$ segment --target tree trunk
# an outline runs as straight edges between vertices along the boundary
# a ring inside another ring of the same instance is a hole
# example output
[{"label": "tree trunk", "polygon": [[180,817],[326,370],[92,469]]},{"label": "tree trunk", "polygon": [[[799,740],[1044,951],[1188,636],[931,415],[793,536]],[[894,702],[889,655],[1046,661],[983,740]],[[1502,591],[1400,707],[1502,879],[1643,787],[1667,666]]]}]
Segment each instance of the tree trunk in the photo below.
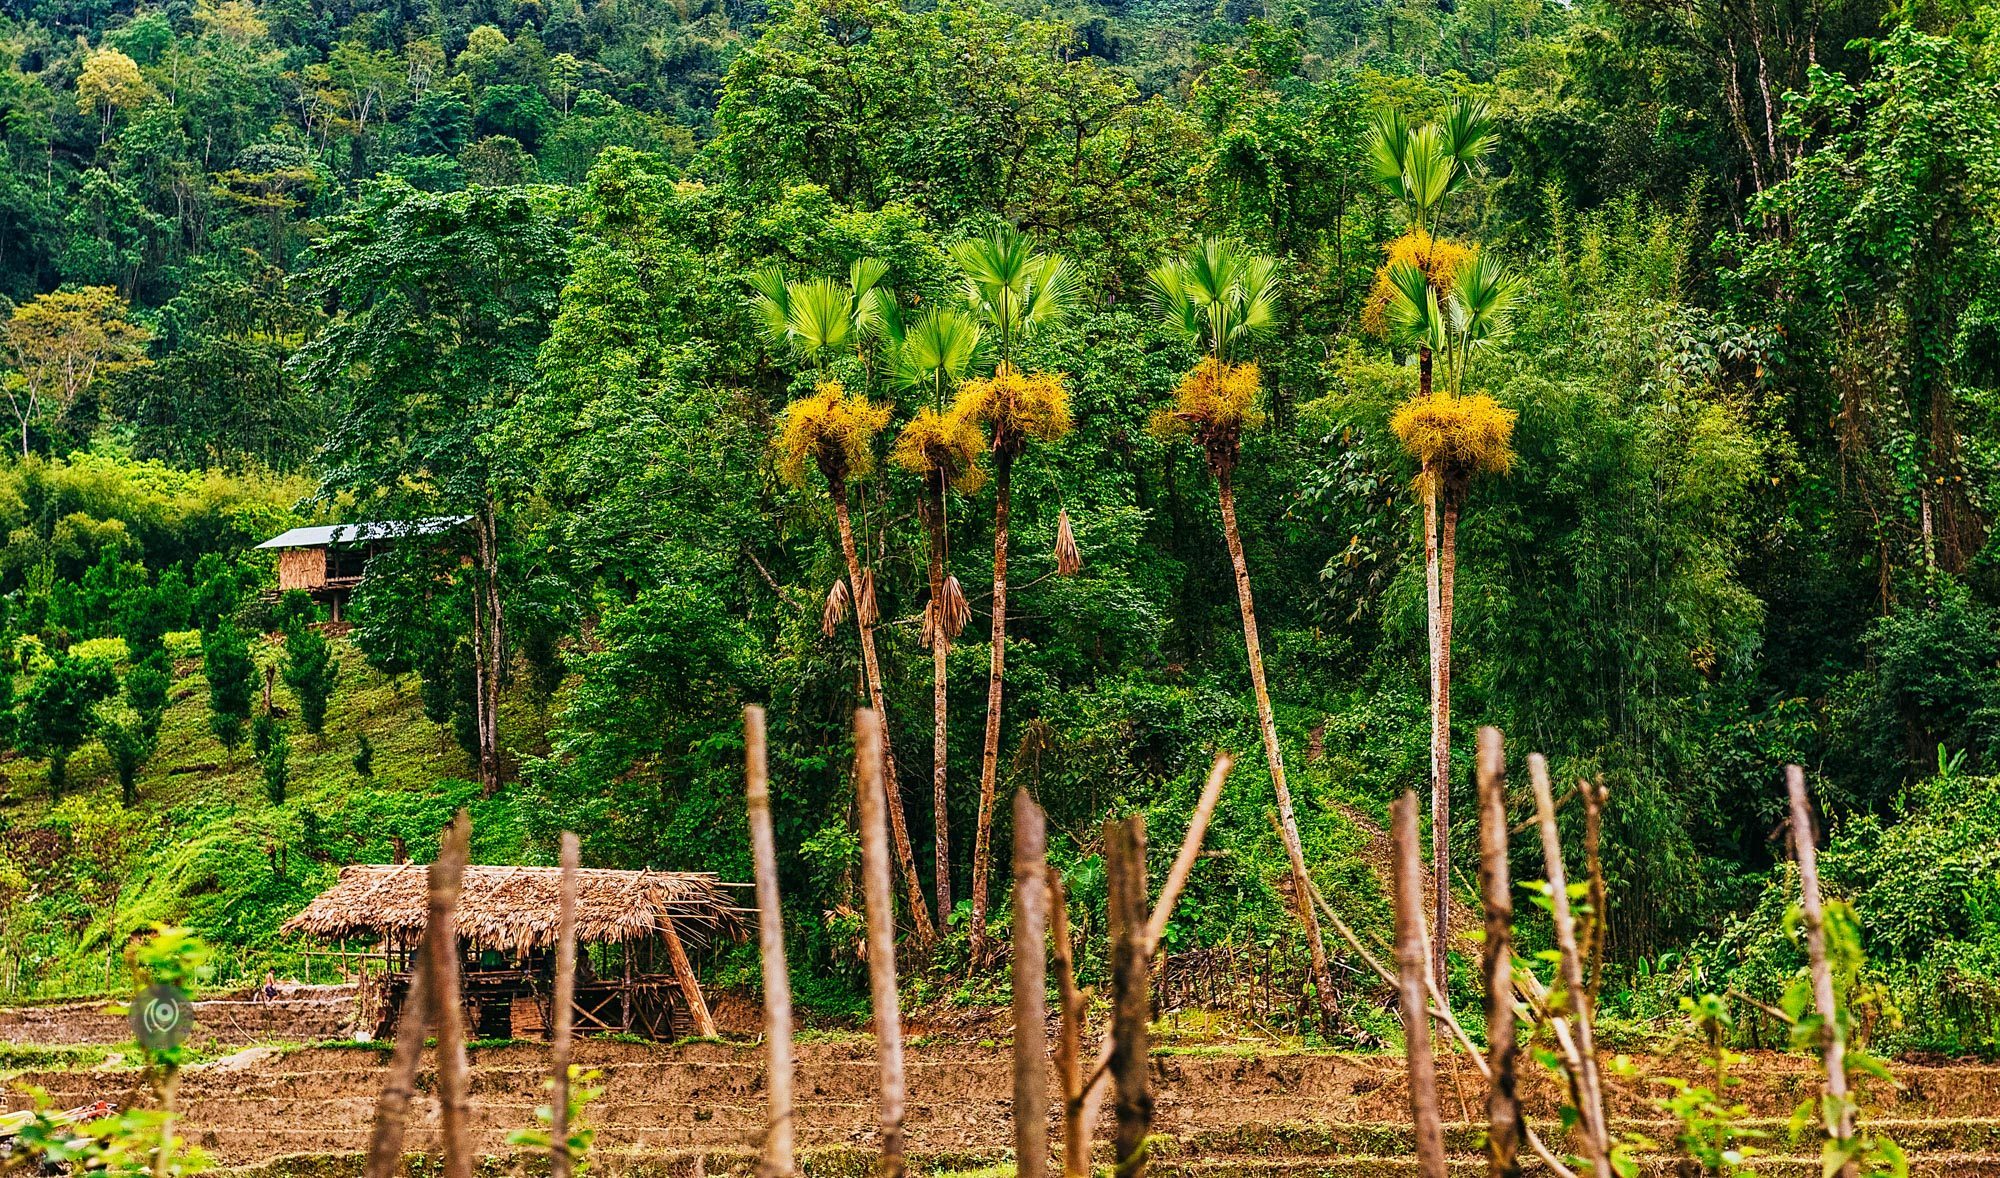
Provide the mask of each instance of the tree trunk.
[{"label": "tree trunk", "polygon": [[1148,1082],[1150,1006],[1147,995],[1150,958],[1145,942],[1147,928],[1144,817],[1142,813],[1125,820],[1105,823],[1103,844],[1108,893],[1107,915],[1111,936],[1112,1025],[1109,1070],[1115,1092],[1114,1178],[1144,1178],[1147,1164],[1146,1140],[1154,1110]]},{"label": "tree trunk", "polygon": [[1003,694],[1008,568],[1008,533],[1010,509],[1012,457],[1004,452],[996,454],[996,495],[988,693],[973,869],[970,947],[975,963],[983,957],[987,946],[987,913],[992,821],[995,802]]},{"label": "tree trunk", "polygon": [[882,734],[886,811],[898,861],[904,878],[907,903],[920,941],[927,946],[936,940],[908,834],[894,757],[888,737],[881,677],[874,639],[874,628],[863,607],[861,567],[851,521],[845,482],[837,479],[830,481],[840,539],[848,571],[852,600],[863,657],[864,675],[872,709],[883,719]]},{"label": "tree trunk", "polygon": [[490,797],[500,785],[500,761],[498,752],[499,664],[502,659],[500,605],[498,590],[496,524],[490,495],[482,504],[474,523],[475,544],[473,600],[473,652],[475,664],[475,713],[480,781],[485,794]]},{"label": "tree trunk", "polygon": [[936,472],[927,498],[926,521],[929,533],[929,580],[933,674],[933,770],[936,916],[940,927],[948,926],[952,909],[949,847],[947,711],[947,660],[949,641],[943,626],[945,523],[945,475]]},{"label": "tree trunk", "polygon": [[1330,1030],[1335,1021],[1332,985],[1320,926],[1311,899],[1312,891],[1287,781],[1264,673],[1251,587],[1236,518],[1231,471],[1226,466],[1217,470],[1220,507],[1227,549],[1233,566],[1247,654],[1263,744],[1276,797],[1285,847],[1293,878],[1297,911],[1305,928],[1323,1029]]},{"label": "tree trunk", "polygon": [[[1435,543],[1427,543],[1433,625],[1432,724],[1432,865],[1433,915],[1432,970],[1441,983],[1445,976],[1450,933],[1448,900],[1450,883],[1450,731],[1451,657],[1455,540],[1458,512],[1456,501],[1447,494],[1443,506],[1442,534]],[[1431,493],[1426,519],[1435,519],[1437,492]]]}]

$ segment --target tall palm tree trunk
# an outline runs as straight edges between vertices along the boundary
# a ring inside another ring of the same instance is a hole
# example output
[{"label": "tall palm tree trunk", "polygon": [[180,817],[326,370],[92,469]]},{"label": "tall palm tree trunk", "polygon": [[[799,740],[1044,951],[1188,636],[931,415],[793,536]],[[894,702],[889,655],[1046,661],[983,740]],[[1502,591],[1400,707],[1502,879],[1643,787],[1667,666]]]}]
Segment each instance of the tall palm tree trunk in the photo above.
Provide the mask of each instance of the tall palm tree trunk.
[{"label": "tall palm tree trunk", "polygon": [[1008,537],[1011,491],[1011,455],[1002,450],[996,453],[996,493],[989,679],[972,886],[971,952],[975,963],[984,956],[987,938],[987,913],[991,832],[996,791],[1003,692],[1008,566]]},{"label": "tall palm tree trunk", "polygon": [[935,890],[939,926],[947,926],[951,911],[951,892],[947,779],[948,756],[947,737],[947,656],[949,641],[944,624],[945,474],[941,471],[933,473],[925,512],[929,535],[929,569],[934,721],[933,744],[933,776],[935,848]]},{"label": "tall palm tree trunk", "polygon": [[[874,625],[863,606],[863,578],[851,522],[845,481],[837,478],[829,480],[843,552],[848,570],[850,586],[863,657],[865,678],[871,704],[878,716],[886,718],[879,666],[874,639]],[[883,726],[884,787],[892,836],[906,888],[906,900],[920,941],[927,945],[935,941],[935,930],[930,919],[908,834],[895,763],[885,722]]]},{"label": "tall palm tree trunk", "polygon": [[1231,470],[1226,464],[1217,467],[1220,506],[1227,548],[1232,562],[1260,729],[1277,802],[1281,827],[1292,874],[1296,906],[1306,931],[1315,987],[1323,1028],[1330,1030],[1334,1020],[1333,991],[1322,935],[1312,901],[1312,892],[1283,763],[1265,677],[1251,586],[1236,517]]},{"label": "tall palm tree trunk", "polygon": [[[1450,803],[1449,792],[1449,589],[1444,564],[1451,539],[1440,542],[1438,491],[1433,474],[1427,472],[1424,496],[1424,515],[1431,716],[1430,781],[1432,796],[1432,869],[1433,915],[1432,962],[1436,977],[1444,978],[1449,935],[1448,912]],[[1447,537],[1455,531],[1456,509],[1447,514]]]}]

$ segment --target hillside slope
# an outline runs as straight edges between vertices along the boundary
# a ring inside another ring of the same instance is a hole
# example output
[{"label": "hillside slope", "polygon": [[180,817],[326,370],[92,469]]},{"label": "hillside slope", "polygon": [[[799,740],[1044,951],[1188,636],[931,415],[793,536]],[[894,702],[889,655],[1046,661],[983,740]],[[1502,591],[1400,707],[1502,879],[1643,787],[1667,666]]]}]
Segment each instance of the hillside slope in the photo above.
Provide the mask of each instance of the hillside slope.
[{"label": "hillside slope", "polygon": [[[304,966],[275,941],[275,928],[348,862],[429,857],[437,832],[457,805],[473,806],[482,856],[513,857],[523,850],[510,799],[480,799],[465,753],[423,711],[414,676],[388,677],[372,669],[345,636],[332,641],[341,670],[322,740],[301,731],[296,703],[281,677],[274,681],[270,703],[290,742],[290,779],[283,805],[269,801],[259,766],[247,742],[230,754],[210,732],[207,685],[191,636],[176,636],[173,691],[156,752],[139,781],[137,807],[125,811],[105,750],[92,741],[71,760],[68,787],[60,801],[48,795],[45,763],[18,758],[0,762],[0,826],[8,845],[0,854],[0,889],[18,889],[21,904],[0,945],[0,995],[27,1000],[116,990],[123,982],[116,955],[130,931],[156,921],[192,925],[217,944],[217,986],[260,974],[269,964],[298,972]],[[280,661],[282,640],[266,637],[252,643],[260,670]],[[523,705],[509,713],[510,727],[534,728],[532,710]],[[356,764],[362,737],[373,747],[366,776]]]}]

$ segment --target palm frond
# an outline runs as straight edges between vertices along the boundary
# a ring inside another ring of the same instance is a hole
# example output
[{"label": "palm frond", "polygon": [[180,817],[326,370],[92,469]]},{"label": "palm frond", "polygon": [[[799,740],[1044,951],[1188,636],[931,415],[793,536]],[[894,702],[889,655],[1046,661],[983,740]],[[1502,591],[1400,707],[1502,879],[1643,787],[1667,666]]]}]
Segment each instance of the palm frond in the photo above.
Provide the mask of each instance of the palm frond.
[{"label": "palm frond", "polygon": [[1498,129],[1489,107],[1484,101],[1468,98],[1458,101],[1447,114],[1442,124],[1443,146],[1455,162],[1461,177],[1469,175],[1497,143]]},{"label": "palm frond", "polygon": [[768,266],[751,272],[746,279],[756,293],[752,297],[751,304],[763,333],[775,347],[788,344],[789,294],[786,281],[781,271],[776,266]]},{"label": "palm frond", "polygon": [[1391,340],[1404,346],[1429,348],[1433,351],[1443,351],[1446,325],[1436,290],[1423,270],[1411,261],[1392,261],[1385,271],[1389,289],[1389,300],[1384,312]]},{"label": "palm frond", "polygon": [[1409,128],[1407,121],[1399,111],[1384,108],[1376,110],[1372,115],[1366,150],[1370,174],[1398,200],[1408,199],[1404,184],[1405,162],[1408,149]]},{"label": "palm frond", "polygon": [[852,302],[848,290],[834,280],[822,277],[787,283],[788,300],[786,328],[792,347],[802,355],[810,357],[823,350],[839,348],[850,340],[854,326]]}]

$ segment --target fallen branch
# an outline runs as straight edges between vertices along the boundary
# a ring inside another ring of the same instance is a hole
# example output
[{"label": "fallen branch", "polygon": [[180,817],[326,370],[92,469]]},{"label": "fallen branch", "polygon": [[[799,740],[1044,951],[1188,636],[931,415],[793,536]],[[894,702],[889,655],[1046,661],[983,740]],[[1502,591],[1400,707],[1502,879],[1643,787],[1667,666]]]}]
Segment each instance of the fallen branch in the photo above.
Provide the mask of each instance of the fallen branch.
[{"label": "fallen branch", "polygon": [[1610,1178],[1609,1139],[1594,1043],[1592,1006],[1577,939],[1546,759],[1538,753],[1529,757],[1530,776],[1539,815],[1552,918],[1560,959],[1563,1008],[1574,1017],[1568,1028],[1552,1023],[1562,1053],[1579,1119],[1578,1136],[1583,1146],[1582,1154],[1595,1178]]},{"label": "fallen branch", "polygon": [[1518,1051],[1513,996],[1513,908],[1509,870],[1505,764],[1501,733],[1491,726],[1478,729],[1477,775],[1480,845],[1480,886],[1486,916],[1480,968],[1487,998],[1488,1082],[1487,1121],[1488,1178],[1517,1178],[1520,1172],[1518,1156],[1522,1123],[1516,1069]]},{"label": "fallen branch", "polygon": [[[1824,908],[1819,883],[1811,810],[1801,766],[1787,764],[1785,774],[1790,803],[1792,832],[1799,869],[1804,928],[1809,958],[1815,1014],[1819,1017],[1826,1094],[1836,1113],[1827,1129],[1843,1156],[1851,1156],[1855,1128],[1854,1105],[1851,1100],[1845,1066],[1845,1042],[1839,1023],[1836,997],[1826,945]],[[1859,1171],[1851,1160],[1839,1169],[1843,1178]]]}]

